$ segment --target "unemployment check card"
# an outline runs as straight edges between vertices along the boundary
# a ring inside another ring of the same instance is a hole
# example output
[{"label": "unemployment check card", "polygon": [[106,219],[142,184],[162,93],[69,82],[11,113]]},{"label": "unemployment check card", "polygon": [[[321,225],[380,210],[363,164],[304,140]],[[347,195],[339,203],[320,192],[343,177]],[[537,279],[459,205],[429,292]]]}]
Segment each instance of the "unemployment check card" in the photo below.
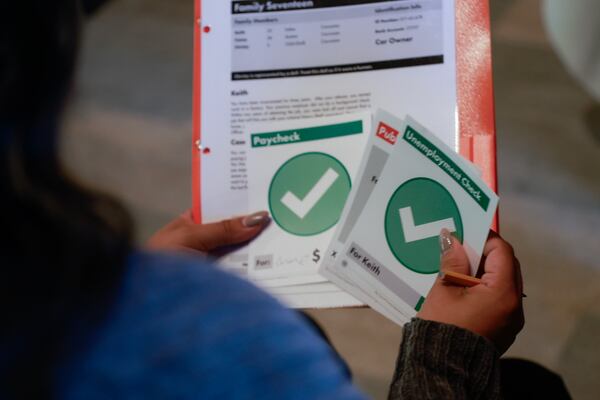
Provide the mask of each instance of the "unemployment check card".
[{"label": "unemployment check card", "polygon": [[294,284],[295,276],[301,284],[326,280],[317,271],[334,231],[351,188],[356,171],[361,160],[370,127],[370,112],[324,118],[298,120],[275,125],[271,124],[252,127],[251,142],[248,152],[249,176],[249,207],[253,210],[268,209],[273,222],[249,246],[249,277],[254,280],[276,279],[283,280],[285,284]]},{"label": "unemployment check card", "polygon": [[[369,297],[368,292],[363,291],[360,286],[353,285],[351,277],[346,274],[347,268],[336,268],[335,260],[342,251],[351,231],[369,200],[374,188],[378,181],[398,138],[398,132],[384,123],[378,123],[384,120],[389,114],[379,109],[374,117],[371,131],[355,181],[343,211],[341,218],[329,247],[326,252],[319,271],[323,276],[334,282],[340,287],[357,298],[364,299]],[[378,299],[372,299],[371,307],[398,323],[396,315],[398,311],[391,308],[385,303],[380,304]],[[403,317],[403,321],[411,317]]]},{"label": "unemployment check card", "polygon": [[436,277],[440,266],[438,236],[442,228],[450,230],[466,248],[473,274],[478,266],[488,232],[496,210],[498,198],[481,179],[470,164],[425,128],[408,116],[405,122],[387,113],[379,113],[373,127],[383,127],[397,137],[393,150],[363,210],[344,245],[344,249],[335,262],[335,269],[344,269],[347,277],[370,296],[363,301],[369,303],[373,298],[396,309],[401,315],[412,316],[419,309]]}]

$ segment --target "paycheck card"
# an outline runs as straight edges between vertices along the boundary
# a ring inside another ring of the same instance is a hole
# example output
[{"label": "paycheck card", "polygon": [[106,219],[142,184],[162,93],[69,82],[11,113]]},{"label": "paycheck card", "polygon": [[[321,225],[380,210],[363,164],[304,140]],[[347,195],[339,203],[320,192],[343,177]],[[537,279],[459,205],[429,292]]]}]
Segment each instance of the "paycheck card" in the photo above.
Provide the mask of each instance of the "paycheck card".
[{"label": "paycheck card", "polygon": [[[377,309],[384,305],[387,311],[394,313],[394,321],[410,319],[421,306],[439,271],[440,259],[438,236],[442,228],[450,230],[466,248],[473,275],[478,266],[491,223],[495,214],[498,198],[487,186],[469,163],[425,128],[409,117],[404,121],[380,110],[374,121],[374,130],[395,138],[395,144],[364,205],[348,236],[343,238],[343,246],[339,247],[332,267],[328,263],[326,276],[333,282],[343,287],[345,281],[361,289],[351,294]],[[353,206],[349,201],[347,206],[350,211]],[[360,196],[358,188],[354,200]]]},{"label": "paycheck card", "polygon": [[266,287],[322,282],[326,280],[318,273],[318,268],[333,234],[352,186],[354,177],[360,163],[371,124],[369,112],[322,118],[304,119],[251,126],[250,145],[248,150],[249,184],[248,202],[251,210],[270,210],[272,222],[248,247],[249,277]]}]

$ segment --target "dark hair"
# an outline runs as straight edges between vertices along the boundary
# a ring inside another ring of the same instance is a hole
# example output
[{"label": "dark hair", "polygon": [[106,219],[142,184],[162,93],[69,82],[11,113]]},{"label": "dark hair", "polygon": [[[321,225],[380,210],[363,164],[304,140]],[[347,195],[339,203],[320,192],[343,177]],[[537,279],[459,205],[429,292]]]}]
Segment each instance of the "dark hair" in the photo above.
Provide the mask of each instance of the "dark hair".
[{"label": "dark hair", "polygon": [[0,13],[0,262],[2,275],[0,279],[0,397],[29,398],[51,397],[54,367],[66,359],[73,342],[65,343],[75,326],[97,323],[107,309],[123,273],[123,266],[130,249],[131,224],[127,213],[112,199],[76,184],[64,172],[58,156],[58,132],[61,114],[69,91],[77,57],[81,12],[78,0],[28,0],[24,1],[2,1]]}]

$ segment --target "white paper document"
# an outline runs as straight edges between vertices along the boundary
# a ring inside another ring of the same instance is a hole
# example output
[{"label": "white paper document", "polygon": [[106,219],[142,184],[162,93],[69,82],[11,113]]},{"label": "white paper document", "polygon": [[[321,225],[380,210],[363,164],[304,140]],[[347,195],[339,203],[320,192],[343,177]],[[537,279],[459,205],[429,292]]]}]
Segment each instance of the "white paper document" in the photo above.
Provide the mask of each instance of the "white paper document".
[{"label": "white paper document", "polygon": [[[211,151],[202,155],[200,172],[201,214],[204,223],[254,211],[248,206],[249,194],[248,149],[251,124],[299,120],[348,114],[379,107],[401,111],[427,121],[444,142],[454,147],[457,141],[456,120],[456,100],[455,23],[454,0],[406,0],[374,2],[369,0],[307,1],[258,0],[254,1],[203,0],[201,4],[202,26],[210,28],[201,34],[201,146]],[[248,259],[238,254],[223,261],[238,268],[247,267]]]},{"label": "white paper document", "polygon": [[[329,202],[341,201],[342,193],[355,192],[354,185],[367,185],[354,176],[365,152],[385,148],[381,145],[366,144],[370,121],[363,128],[363,134],[297,143],[293,130],[350,122],[359,113],[385,108],[401,116],[408,114],[426,123],[440,141],[456,150],[458,141],[457,125],[455,0],[351,0],[327,1],[253,0],[201,0],[200,60],[199,137],[202,150],[197,176],[201,198],[199,212],[204,223],[267,209],[272,213],[272,223],[256,242],[230,253],[219,260],[222,265],[248,277],[296,307],[356,305],[361,303],[352,297],[356,289],[336,288],[316,271],[325,258],[331,237],[336,232],[347,237],[358,220],[360,210],[349,211],[348,222],[343,233],[321,208]],[[393,306],[378,298],[380,310],[398,322]],[[367,170],[383,167],[377,154],[372,154]],[[321,223],[323,232],[303,231],[302,226]],[[288,170],[303,170],[301,185]],[[362,191],[362,208],[371,197]],[[292,250],[290,237],[301,238]],[[278,131],[280,136],[263,135]],[[272,183],[281,168],[279,179]],[[337,271],[342,278],[346,271]],[[294,218],[302,223],[290,223]]]}]

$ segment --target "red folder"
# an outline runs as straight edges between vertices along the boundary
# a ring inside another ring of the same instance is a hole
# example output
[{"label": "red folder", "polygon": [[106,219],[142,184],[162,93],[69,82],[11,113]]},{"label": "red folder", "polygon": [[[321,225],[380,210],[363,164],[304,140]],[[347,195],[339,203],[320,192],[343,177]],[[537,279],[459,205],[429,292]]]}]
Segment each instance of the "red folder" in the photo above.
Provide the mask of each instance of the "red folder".
[{"label": "red folder", "polygon": [[[497,191],[496,151],[495,121],[493,87],[491,48],[489,2],[485,0],[456,0],[456,48],[459,131],[459,152],[481,169],[484,179],[493,190]],[[193,218],[199,224],[202,220],[202,197],[200,181],[201,158],[203,154],[207,154],[211,150],[201,148],[201,95],[202,84],[201,79],[201,57],[202,35],[208,33],[210,27],[203,27],[201,23],[201,0],[195,0],[194,59],[193,102],[192,180]],[[493,227],[497,230],[497,217]]]}]

